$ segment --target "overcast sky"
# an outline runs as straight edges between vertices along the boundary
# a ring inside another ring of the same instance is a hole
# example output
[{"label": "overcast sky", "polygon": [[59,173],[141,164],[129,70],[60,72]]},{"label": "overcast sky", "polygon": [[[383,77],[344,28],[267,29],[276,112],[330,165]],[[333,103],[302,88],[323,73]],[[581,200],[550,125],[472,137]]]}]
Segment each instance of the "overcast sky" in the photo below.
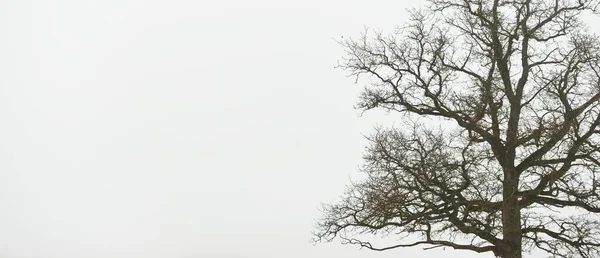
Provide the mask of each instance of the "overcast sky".
[{"label": "overcast sky", "polygon": [[388,30],[404,22],[406,6],[420,1],[346,0],[261,1],[107,0],[0,0],[0,258],[175,258],[362,257],[492,257],[453,251],[426,251],[416,248],[377,253],[335,243],[314,246],[309,242],[313,221],[318,215],[319,203],[335,200],[356,173],[365,143],[363,138],[382,117],[374,114],[359,117],[353,107],[360,87],[334,66],[343,53],[334,38],[356,35],[366,26]]}]

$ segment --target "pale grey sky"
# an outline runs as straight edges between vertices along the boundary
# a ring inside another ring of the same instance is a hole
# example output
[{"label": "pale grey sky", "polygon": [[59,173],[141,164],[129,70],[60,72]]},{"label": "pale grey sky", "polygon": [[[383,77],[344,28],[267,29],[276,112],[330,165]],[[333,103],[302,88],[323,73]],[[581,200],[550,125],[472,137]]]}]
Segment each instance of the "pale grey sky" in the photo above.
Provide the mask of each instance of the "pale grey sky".
[{"label": "pale grey sky", "polygon": [[376,115],[358,116],[353,106],[360,88],[344,72],[333,68],[343,52],[333,38],[358,34],[367,26],[389,30],[405,21],[405,7],[420,1],[348,0],[261,1],[123,0],[1,0],[0,5],[0,258],[165,258],[212,257],[216,258],[345,257],[492,257],[453,251],[425,251],[415,248],[376,253],[337,243],[313,246],[309,241],[312,222],[317,216],[319,203],[333,200],[340,195],[360,164],[364,143],[363,137],[381,117]]}]

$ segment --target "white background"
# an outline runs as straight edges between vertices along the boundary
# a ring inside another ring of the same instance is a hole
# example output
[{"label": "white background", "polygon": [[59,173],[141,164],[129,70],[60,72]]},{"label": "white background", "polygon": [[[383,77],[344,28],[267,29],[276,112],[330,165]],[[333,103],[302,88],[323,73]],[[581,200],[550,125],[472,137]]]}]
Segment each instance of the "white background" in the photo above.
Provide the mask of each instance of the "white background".
[{"label": "white background", "polygon": [[493,257],[449,250],[424,251],[419,247],[382,252],[374,252],[334,243],[314,246],[308,241],[320,202],[330,202],[340,195],[360,165],[365,142],[363,137],[383,116],[375,114],[360,117],[353,107],[362,86],[354,84],[345,72],[333,68],[344,52],[334,39],[359,34],[365,26],[391,31],[406,20],[406,8],[420,1],[346,0],[263,1],[105,0],[100,1],[66,0],[44,1],[0,0],[0,257],[5,258],[155,258],[212,257],[216,258],[345,257]]}]

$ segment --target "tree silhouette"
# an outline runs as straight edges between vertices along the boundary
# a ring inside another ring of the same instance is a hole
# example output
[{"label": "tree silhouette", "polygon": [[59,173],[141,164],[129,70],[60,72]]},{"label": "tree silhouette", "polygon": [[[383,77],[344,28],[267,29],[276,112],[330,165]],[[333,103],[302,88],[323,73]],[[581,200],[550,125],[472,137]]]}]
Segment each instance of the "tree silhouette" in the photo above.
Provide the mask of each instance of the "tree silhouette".
[{"label": "tree silhouette", "polygon": [[[375,250],[424,245],[428,248],[445,247],[491,253],[502,258],[521,258],[524,252],[536,249],[545,251],[554,257],[600,257],[600,39],[588,31],[581,17],[586,13],[594,14],[600,1],[594,0],[430,0],[427,8],[411,11],[409,22],[390,35],[368,30],[362,37],[341,41],[347,54],[339,66],[356,76],[366,75],[369,80],[357,106],[361,110],[381,109],[402,114],[410,126],[405,128],[377,128],[369,140],[362,169],[366,179],[351,185],[339,202],[325,205],[314,232],[316,241],[329,241],[338,238],[343,242]],[[370,234],[399,236],[401,240],[390,246],[377,246],[367,240]],[[415,117],[424,117],[444,122],[444,127],[428,125]]]}]

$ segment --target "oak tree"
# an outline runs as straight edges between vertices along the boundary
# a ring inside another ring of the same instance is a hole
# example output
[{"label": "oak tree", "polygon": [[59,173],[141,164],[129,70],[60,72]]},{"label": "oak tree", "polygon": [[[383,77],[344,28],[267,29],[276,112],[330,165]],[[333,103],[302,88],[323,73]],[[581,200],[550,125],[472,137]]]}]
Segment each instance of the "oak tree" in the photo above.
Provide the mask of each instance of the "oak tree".
[{"label": "oak tree", "polygon": [[[401,114],[404,121],[412,121],[409,127],[378,128],[369,138],[362,168],[364,179],[351,185],[338,202],[324,205],[322,217],[318,219],[314,234],[317,241],[330,241],[334,239],[375,250],[382,250],[423,245],[427,248],[444,247],[491,254],[505,258],[521,258],[527,251],[539,249],[554,257],[600,257],[600,39],[589,30],[582,17],[587,14],[595,14],[600,0],[429,0],[426,8],[410,11],[409,23],[389,34],[369,30],[360,37],[340,41],[347,53],[339,66],[368,81],[357,106],[361,110],[379,109]],[[369,235],[383,235],[394,239],[394,244],[379,246],[369,241]],[[441,121],[445,126],[431,126],[418,117]]]}]

